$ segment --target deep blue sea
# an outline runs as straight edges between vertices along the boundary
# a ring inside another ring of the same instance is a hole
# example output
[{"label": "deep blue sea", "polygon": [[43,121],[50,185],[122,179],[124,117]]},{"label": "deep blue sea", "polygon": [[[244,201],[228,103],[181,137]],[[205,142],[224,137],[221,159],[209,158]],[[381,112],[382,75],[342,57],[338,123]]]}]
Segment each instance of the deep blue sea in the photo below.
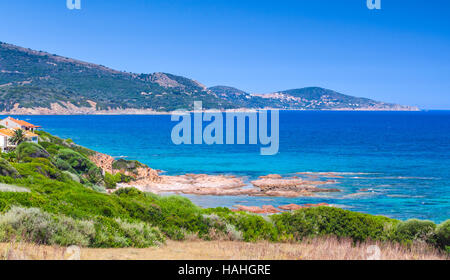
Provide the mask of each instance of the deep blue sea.
[{"label": "deep blue sea", "polygon": [[[296,198],[187,196],[197,204],[204,207],[243,205],[258,206],[269,204],[276,206],[292,203],[300,204],[325,202],[350,210],[382,215],[403,220],[411,218],[428,219],[439,222],[450,218],[450,111],[406,112],[320,112],[284,111],[280,114],[280,152],[274,156],[260,156],[260,146],[248,145],[174,145],[171,140],[171,130],[175,124],[168,115],[136,116],[17,116],[22,119],[43,126],[44,130],[61,137],[73,139],[76,143],[113,156],[124,156],[144,162],[153,168],[163,170],[170,174],[195,173],[222,174],[232,174],[246,177],[249,181],[259,176],[274,173],[293,176],[297,172],[340,172],[343,178],[336,179],[337,183],[328,187],[340,188],[342,192],[322,195],[318,197],[304,197]],[[362,193],[360,189],[370,189]]]}]

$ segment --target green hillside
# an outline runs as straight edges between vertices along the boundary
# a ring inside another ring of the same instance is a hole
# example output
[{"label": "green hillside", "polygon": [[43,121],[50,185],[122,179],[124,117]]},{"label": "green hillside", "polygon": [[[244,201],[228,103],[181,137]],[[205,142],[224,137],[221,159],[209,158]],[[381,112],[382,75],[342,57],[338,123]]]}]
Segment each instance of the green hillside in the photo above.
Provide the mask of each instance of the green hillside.
[{"label": "green hillside", "polygon": [[203,101],[203,107],[207,109],[260,108],[302,109],[355,109],[364,108],[387,109],[397,109],[401,110],[410,108],[341,94],[333,91],[320,88],[305,88],[279,92],[278,94],[258,95],[250,94],[231,87],[219,86],[208,88],[197,82],[187,78],[166,73],[138,74],[117,71],[103,66],[20,47],[0,42],[0,112],[14,112],[15,108],[50,108],[56,104],[63,108],[67,109],[67,113],[71,113],[77,108],[86,108],[93,109],[87,113],[99,110],[128,109],[149,109],[157,111],[172,111],[178,109],[192,109],[194,101]]}]

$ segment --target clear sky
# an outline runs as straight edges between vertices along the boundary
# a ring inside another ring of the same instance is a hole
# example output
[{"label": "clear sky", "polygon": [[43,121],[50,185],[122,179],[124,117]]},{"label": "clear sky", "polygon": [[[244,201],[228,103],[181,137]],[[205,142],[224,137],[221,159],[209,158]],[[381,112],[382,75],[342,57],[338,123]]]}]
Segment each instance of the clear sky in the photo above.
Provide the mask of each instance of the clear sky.
[{"label": "clear sky", "polygon": [[141,73],[166,72],[193,78],[208,86],[229,85],[254,93],[264,93],[308,86],[321,86],[351,95],[367,97],[378,100],[418,106],[425,109],[450,109],[450,0],[381,0],[382,10],[368,10],[365,0],[257,0],[81,0],[82,10],[67,10],[65,0],[0,0],[0,41],[105,65],[115,69]]}]

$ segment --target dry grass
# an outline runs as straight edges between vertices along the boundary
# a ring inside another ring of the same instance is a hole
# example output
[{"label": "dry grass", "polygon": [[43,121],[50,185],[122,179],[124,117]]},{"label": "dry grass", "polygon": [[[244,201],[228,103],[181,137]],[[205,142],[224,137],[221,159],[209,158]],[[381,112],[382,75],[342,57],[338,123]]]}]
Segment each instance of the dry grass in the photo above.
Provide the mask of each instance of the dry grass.
[{"label": "dry grass", "polygon": [[[377,259],[376,253],[371,246],[376,244],[365,243],[354,246],[350,240],[338,240],[334,238],[316,238],[299,243],[272,243],[266,242],[250,243],[231,241],[186,241],[180,242],[168,241],[166,245],[156,248],[137,249],[133,248],[115,249],[95,249],[85,248],[81,249],[81,259],[92,260],[220,260],[362,260],[373,258]],[[398,244],[382,243],[376,243],[380,249],[379,259],[386,260],[448,260],[448,257],[429,247],[424,244],[416,244],[409,249]],[[0,259],[67,259],[67,253],[64,248],[47,246],[27,245],[0,244]]]},{"label": "dry grass", "polygon": [[59,247],[53,246],[43,246],[35,244],[29,243],[15,243],[0,243],[0,260],[62,260],[66,259],[66,248]]}]

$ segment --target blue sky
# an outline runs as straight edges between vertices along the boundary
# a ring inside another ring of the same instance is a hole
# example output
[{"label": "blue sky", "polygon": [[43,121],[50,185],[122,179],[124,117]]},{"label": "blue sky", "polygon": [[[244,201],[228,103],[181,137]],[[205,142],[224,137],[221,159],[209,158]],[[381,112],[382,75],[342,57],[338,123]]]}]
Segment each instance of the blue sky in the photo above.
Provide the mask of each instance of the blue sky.
[{"label": "blue sky", "polygon": [[229,85],[251,92],[262,93],[308,86],[321,86],[351,95],[367,97],[379,100],[417,106],[426,109],[450,109],[450,1],[402,0],[381,0],[382,10],[368,10],[365,0],[279,0],[275,1],[225,0],[81,0],[82,10],[67,10],[65,0],[0,0],[0,41],[105,65],[115,69],[141,73],[166,72],[193,78],[208,86]]}]

